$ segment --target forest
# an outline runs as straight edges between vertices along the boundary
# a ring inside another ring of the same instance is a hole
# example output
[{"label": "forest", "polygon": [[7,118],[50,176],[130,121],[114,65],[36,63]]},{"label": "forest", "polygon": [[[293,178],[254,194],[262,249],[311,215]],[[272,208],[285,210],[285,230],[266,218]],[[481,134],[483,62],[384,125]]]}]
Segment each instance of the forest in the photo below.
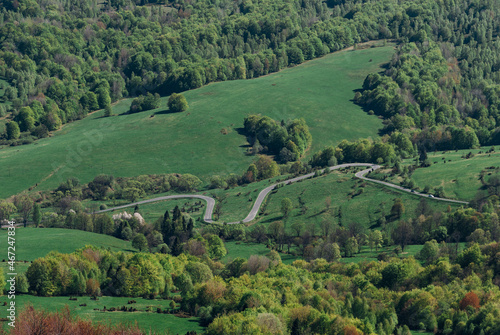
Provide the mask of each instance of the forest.
[{"label": "forest", "polygon": [[429,1],[322,1],[312,0],[275,2],[265,1],[188,1],[158,2],[112,1],[102,4],[97,2],[4,0],[0,16],[0,32],[2,47],[0,54],[0,77],[6,78],[9,84],[3,97],[11,104],[0,106],[2,115],[9,114],[11,119],[4,133],[3,144],[29,143],[59,128],[64,123],[79,119],[122,98],[144,95],[149,92],[164,95],[199,87],[210,82],[258,77],[368,40],[393,39],[401,43],[385,73],[367,76],[361,92],[356,93],[355,100],[371,112],[384,117],[386,124],[384,129],[389,134],[403,130],[418,150],[473,148],[480,145],[499,144],[500,58],[498,8],[493,1],[444,1],[440,4]]},{"label": "forest", "polygon": [[367,333],[388,334],[410,334],[409,328],[425,330],[442,334],[495,334],[499,331],[497,302],[499,293],[498,286],[492,282],[492,273],[498,271],[498,242],[480,246],[475,244],[458,254],[454,261],[446,260],[453,248],[429,244],[422,251],[421,259],[426,259],[426,265],[421,265],[414,258],[402,259],[393,258],[385,261],[345,265],[319,258],[311,261],[297,260],[291,265],[283,264],[278,253],[272,250],[267,256],[253,256],[246,260],[239,257],[224,265],[217,260],[220,256],[204,249],[206,241],[199,235],[194,241],[202,243],[202,248],[191,248],[189,252],[176,257],[169,255],[143,253],[129,254],[112,252],[89,246],[68,255],[55,252],[34,261],[19,281],[18,292],[48,296],[64,294],[74,296],[85,294],[96,296],[102,294],[130,296],[171,297],[174,286],[182,297],[178,304],[174,303],[172,308],[199,315],[202,321],[208,325],[207,334],[286,334],[363,334]]}]

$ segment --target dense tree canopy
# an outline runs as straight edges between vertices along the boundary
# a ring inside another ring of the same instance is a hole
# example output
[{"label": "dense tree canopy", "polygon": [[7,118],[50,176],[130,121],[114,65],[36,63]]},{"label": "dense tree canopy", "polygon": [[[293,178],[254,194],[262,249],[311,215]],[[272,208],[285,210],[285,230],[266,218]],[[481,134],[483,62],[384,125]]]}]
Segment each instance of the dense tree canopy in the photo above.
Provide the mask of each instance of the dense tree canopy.
[{"label": "dense tree canopy", "polygon": [[312,139],[309,129],[304,119],[298,119],[286,122],[281,121],[281,124],[266,116],[256,115],[250,115],[244,119],[244,128],[246,133],[253,148],[253,154],[262,153],[267,153],[276,155],[279,161],[284,163],[298,160],[304,153],[306,149],[310,146]]}]

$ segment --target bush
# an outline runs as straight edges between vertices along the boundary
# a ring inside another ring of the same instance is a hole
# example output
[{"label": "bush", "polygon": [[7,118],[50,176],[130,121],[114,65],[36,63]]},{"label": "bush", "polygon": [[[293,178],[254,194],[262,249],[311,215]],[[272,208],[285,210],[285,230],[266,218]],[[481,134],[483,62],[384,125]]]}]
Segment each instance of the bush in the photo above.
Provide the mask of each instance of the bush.
[{"label": "bush", "polygon": [[179,112],[183,112],[189,108],[187,101],[183,95],[182,94],[172,93],[168,100],[168,107],[170,111],[175,113]]},{"label": "bush", "polygon": [[38,126],[33,130],[32,134],[38,138],[43,138],[48,137],[49,133],[48,127],[43,124],[42,124]]}]

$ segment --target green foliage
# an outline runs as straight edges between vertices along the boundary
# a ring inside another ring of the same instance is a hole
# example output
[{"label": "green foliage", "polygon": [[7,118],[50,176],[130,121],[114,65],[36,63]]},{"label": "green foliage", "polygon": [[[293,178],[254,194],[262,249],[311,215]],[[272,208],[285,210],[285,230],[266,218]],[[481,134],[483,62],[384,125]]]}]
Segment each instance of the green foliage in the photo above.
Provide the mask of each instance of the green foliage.
[{"label": "green foliage", "polygon": [[39,204],[37,203],[34,204],[33,213],[33,222],[37,228],[40,225],[42,217],[41,214],[41,209]]},{"label": "green foliage", "polygon": [[208,266],[206,264],[198,262],[191,262],[186,265],[185,269],[186,271],[189,275],[192,280],[193,284],[203,283],[213,278],[212,272]]},{"label": "green foliage", "polygon": [[283,215],[283,219],[286,220],[290,214],[293,208],[293,205],[291,199],[287,198],[283,198],[281,202],[281,211]]},{"label": "green foliage", "polygon": [[0,287],[2,288],[0,292],[3,295],[4,290],[2,289],[4,288],[6,284],[6,280],[4,274],[3,269],[0,269]]},{"label": "green foliage", "polygon": [[479,266],[480,266],[484,258],[481,252],[480,248],[478,244],[474,244],[474,245],[466,249],[458,255],[457,259],[457,263],[464,267],[464,268],[472,264]]},{"label": "green foliage", "polygon": [[149,93],[148,92],[146,96],[142,95],[134,99],[133,98],[130,108],[130,113],[134,113],[155,109],[159,107],[159,103],[160,97],[158,93],[153,94]]},{"label": "green foliage", "polygon": [[109,85],[107,81],[103,81],[99,86],[96,91],[97,99],[99,106],[102,109],[106,107],[106,106],[110,106],[111,102],[110,92],[109,89]]},{"label": "green foliage", "polygon": [[[312,139],[309,129],[304,119],[298,119],[290,121],[285,124],[284,121],[280,124],[274,120],[266,116],[254,115],[250,115],[244,119],[244,128],[246,133],[251,139],[251,143],[255,148],[263,146],[258,152],[253,152],[254,155],[261,152],[265,153],[267,152],[272,154],[279,155],[278,159],[284,163],[298,160],[304,153],[306,149],[310,146]],[[259,144],[256,147],[255,142]]]},{"label": "green foliage", "polygon": [[169,98],[167,104],[170,111],[174,113],[182,112],[186,111],[189,107],[186,99],[183,94],[172,93]]},{"label": "green foliage", "polygon": [[214,235],[210,235],[207,239],[208,249],[209,256],[212,258],[219,259],[225,256],[227,252],[223,242],[218,236]]},{"label": "green foliage", "polygon": [[18,139],[20,136],[20,129],[18,125],[15,121],[11,121],[7,123],[6,127],[6,131],[7,139],[11,140],[14,139]]},{"label": "green foliage", "polygon": [[11,202],[4,201],[0,201],[0,220],[9,220],[11,216],[17,209],[15,205]]},{"label": "green foliage", "polygon": [[51,111],[50,110],[47,114],[42,117],[41,122],[41,123],[45,125],[49,131],[53,131],[57,130],[62,126],[62,122],[59,116],[55,112]]},{"label": "green foliage", "polygon": [[375,142],[364,139],[353,142],[350,142],[346,140],[340,142],[337,147],[328,147],[314,154],[309,163],[314,167],[321,167],[330,166],[336,163],[338,164],[351,162],[376,163],[380,164],[392,162],[395,158],[395,147],[391,143]]},{"label": "green foliage", "polygon": [[132,242],[132,246],[140,251],[144,251],[147,250],[148,246],[148,244],[145,236],[144,235],[139,233],[133,238]]},{"label": "green foliage", "polygon": [[34,114],[30,107],[25,107],[21,108],[17,116],[17,121],[19,125],[20,131],[24,132],[26,131],[30,131],[34,128],[35,124],[35,119]]},{"label": "green foliage", "polygon": [[269,157],[267,156],[261,156],[257,162],[255,162],[255,166],[258,171],[258,179],[267,179],[275,177],[281,174],[280,173],[280,172],[278,164]]},{"label": "green foliage", "polygon": [[439,246],[436,240],[426,241],[422,249],[417,256],[418,259],[422,260],[425,264],[429,264],[435,261],[437,258],[439,251]]}]

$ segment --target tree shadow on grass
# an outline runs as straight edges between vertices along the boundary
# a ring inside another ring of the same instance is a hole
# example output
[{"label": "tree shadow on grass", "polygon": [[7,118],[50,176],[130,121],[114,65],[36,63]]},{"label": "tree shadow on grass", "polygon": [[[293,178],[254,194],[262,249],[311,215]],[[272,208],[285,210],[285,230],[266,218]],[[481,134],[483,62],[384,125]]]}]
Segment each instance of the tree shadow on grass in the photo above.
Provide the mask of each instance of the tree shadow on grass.
[{"label": "tree shadow on grass", "polygon": [[[260,220],[259,223],[269,223],[280,220],[281,218],[282,220],[282,216],[273,216],[269,217],[263,220]],[[263,217],[262,215],[261,217]]]},{"label": "tree shadow on grass", "polygon": [[[159,109],[161,110],[151,109],[153,110],[148,110],[136,112],[133,112],[129,110],[119,114],[114,115],[117,116],[123,116],[136,114],[145,113],[150,113],[153,111],[154,111],[150,116],[150,117],[154,117],[156,115],[163,115],[170,114],[183,113],[181,112],[175,112],[168,109]],[[103,117],[105,116],[100,116]]]},{"label": "tree shadow on grass", "polygon": [[306,217],[309,218],[313,218],[321,215],[325,213],[326,211],[327,210],[322,210],[314,214],[312,214]]},{"label": "tree shadow on grass", "polygon": [[247,148],[251,147],[250,142],[250,138],[247,133],[243,127],[236,127],[232,129],[237,132],[240,135],[245,137],[248,143],[249,144],[240,145],[239,147],[243,148]]},{"label": "tree shadow on grass", "polygon": [[171,114],[184,113],[182,112],[176,112],[172,111],[169,109],[165,109],[157,111],[156,112],[152,114],[157,115],[164,115]]}]

